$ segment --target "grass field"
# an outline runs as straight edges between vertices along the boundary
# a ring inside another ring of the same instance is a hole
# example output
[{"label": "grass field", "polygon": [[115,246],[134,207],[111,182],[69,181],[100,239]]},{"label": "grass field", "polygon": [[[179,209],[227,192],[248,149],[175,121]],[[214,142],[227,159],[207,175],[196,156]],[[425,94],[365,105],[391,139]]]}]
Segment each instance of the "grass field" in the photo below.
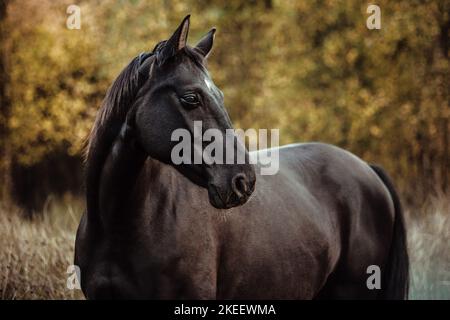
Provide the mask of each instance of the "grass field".
[{"label": "grass field", "polygon": [[[22,218],[18,210],[0,208],[0,299],[83,299],[82,291],[66,289],[67,274],[67,267],[73,263],[73,253],[75,233],[82,208],[82,202],[71,199],[60,203],[50,199],[47,204],[42,215],[32,221]],[[413,210],[407,210],[409,237],[409,247],[412,273],[410,299],[450,299],[450,197],[442,196],[430,200],[424,204],[422,208]]]}]

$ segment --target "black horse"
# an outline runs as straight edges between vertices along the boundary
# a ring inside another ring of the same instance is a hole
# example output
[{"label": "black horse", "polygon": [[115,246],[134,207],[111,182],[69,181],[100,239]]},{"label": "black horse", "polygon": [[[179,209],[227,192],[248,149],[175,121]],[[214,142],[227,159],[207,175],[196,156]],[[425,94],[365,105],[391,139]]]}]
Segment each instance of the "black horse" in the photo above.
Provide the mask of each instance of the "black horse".
[{"label": "black horse", "polygon": [[[404,221],[399,199],[386,174],[378,167],[370,166],[352,154],[334,146],[318,143],[309,143],[286,146],[279,149],[279,172],[274,175],[259,175],[259,164],[187,164],[175,165],[171,159],[171,151],[176,142],[171,141],[171,132],[181,127],[192,132],[194,120],[202,120],[204,129],[215,128],[223,131],[233,127],[223,104],[223,94],[213,83],[205,67],[205,61],[213,45],[215,29],[211,30],[194,48],[186,45],[189,26],[188,15],[169,40],[159,43],[152,52],[139,55],[122,71],[109,90],[95,122],[89,141],[86,168],[87,211],[82,218],[77,232],[75,262],[81,268],[81,286],[86,298],[215,299],[316,299],[405,299],[408,291],[408,259]],[[368,277],[367,267],[377,265],[381,271],[381,288],[369,289],[366,282]],[[237,142],[234,149],[249,156],[243,145]]]}]

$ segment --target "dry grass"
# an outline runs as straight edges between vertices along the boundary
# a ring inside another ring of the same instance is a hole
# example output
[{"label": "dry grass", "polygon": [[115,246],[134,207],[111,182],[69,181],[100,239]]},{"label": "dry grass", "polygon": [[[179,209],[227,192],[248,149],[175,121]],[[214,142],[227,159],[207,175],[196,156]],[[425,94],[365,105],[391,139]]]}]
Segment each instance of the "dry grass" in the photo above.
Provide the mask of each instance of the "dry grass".
[{"label": "dry grass", "polygon": [[450,299],[450,196],[441,195],[440,197],[432,198],[423,205],[421,209],[406,210],[410,219],[408,225],[408,233],[409,251],[411,263],[410,299]]},{"label": "dry grass", "polygon": [[67,276],[66,271],[68,266],[73,264],[73,253],[76,230],[80,214],[80,205],[75,201],[68,201],[69,205],[51,203],[51,200],[44,210],[44,214],[32,221],[23,218],[19,211],[7,212],[3,208],[0,213],[0,299],[79,299],[83,297],[80,290],[68,290],[66,286]]},{"label": "dry grass", "polygon": [[[61,203],[49,202],[42,216],[32,221],[24,219],[17,210],[6,210],[0,207],[0,298],[5,299],[83,299],[83,294],[78,290],[68,290],[66,286],[67,276],[66,271],[68,266],[72,264],[75,233],[82,208],[80,201],[68,200]],[[428,202],[420,209],[407,210],[409,235],[409,242],[412,273],[410,298],[415,299],[450,299],[450,198],[442,196]]]}]

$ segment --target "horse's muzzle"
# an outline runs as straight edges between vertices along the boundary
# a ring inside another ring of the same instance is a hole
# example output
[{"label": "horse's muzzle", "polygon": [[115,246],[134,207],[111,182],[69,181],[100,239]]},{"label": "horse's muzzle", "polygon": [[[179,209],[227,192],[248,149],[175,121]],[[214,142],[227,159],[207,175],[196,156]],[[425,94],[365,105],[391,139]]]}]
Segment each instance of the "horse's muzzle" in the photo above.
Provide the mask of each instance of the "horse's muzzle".
[{"label": "horse's muzzle", "polygon": [[208,184],[208,193],[210,202],[215,208],[222,209],[227,209],[241,205],[247,202],[251,195],[255,189],[255,183],[256,179],[254,177],[248,178],[248,176],[243,173],[237,173],[231,180],[231,184],[225,189],[220,187],[213,183]]}]

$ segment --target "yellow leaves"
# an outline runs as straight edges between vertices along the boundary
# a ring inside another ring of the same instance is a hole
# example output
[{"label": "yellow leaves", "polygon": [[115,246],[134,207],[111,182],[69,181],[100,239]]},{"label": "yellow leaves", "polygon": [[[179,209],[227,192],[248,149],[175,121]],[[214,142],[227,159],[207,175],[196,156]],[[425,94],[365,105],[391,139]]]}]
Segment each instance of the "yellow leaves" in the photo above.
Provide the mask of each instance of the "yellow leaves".
[{"label": "yellow leaves", "polygon": [[335,41],[331,40],[325,42],[324,47],[323,60],[326,66],[332,68],[336,67],[338,65],[339,61],[339,57],[341,53],[342,48],[340,43]]},{"label": "yellow leaves", "polygon": [[410,116],[413,110],[413,107],[411,103],[405,103],[399,107],[399,111],[403,117],[407,118],[406,117]]},{"label": "yellow leaves", "polygon": [[[39,162],[46,154],[50,153],[64,145],[68,145],[68,153],[75,154],[80,148],[82,137],[87,135],[88,127],[84,122],[91,123],[92,117],[86,119],[88,104],[98,105],[100,98],[89,98],[96,95],[103,89],[103,85],[99,85],[98,80],[92,81],[92,77],[99,77],[92,73],[95,69],[97,63],[88,52],[92,50],[92,44],[75,32],[67,34],[63,28],[55,29],[49,28],[45,25],[38,25],[35,31],[26,35],[18,34],[16,50],[12,57],[13,70],[11,74],[12,112],[9,124],[11,131],[12,148],[16,158],[24,164],[30,165]],[[21,39],[26,36],[26,42]]]},{"label": "yellow leaves", "polygon": [[345,57],[348,64],[353,65],[355,61],[358,56],[358,51],[356,49],[352,48],[347,52],[346,57]]},{"label": "yellow leaves", "polygon": [[450,117],[448,101],[448,79],[449,61],[443,57],[439,42],[439,20],[446,18],[435,2],[416,3],[381,0],[382,30],[370,31],[365,26],[367,4],[356,1],[272,1],[272,8],[266,8],[263,2],[249,2],[233,0],[224,5],[219,1],[213,1],[206,7],[193,1],[164,3],[156,0],[119,2],[107,0],[94,4],[82,2],[82,29],[78,31],[66,30],[64,22],[64,4],[45,1],[42,11],[29,0],[25,0],[25,7],[37,10],[35,16],[27,11],[26,19],[20,19],[20,3],[13,2],[14,29],[11,35],[12,43],[11,70],[13,110],[9,121],[15,154],[25,163],[36,162],[63,145],[71,156],[79,153],[107,87],[129,60],[143,50],[151,50],[158,41],[165,39],[188,11],[193,14],[189,43],[193,44],[212,26],[218,27],[214,50],[208,62],[212,77],[225,94],[225,103],[236,125],[246,128],[281,128],[281,142],[317,140],[338,144],[364,156],[396,167],[397,160],[404,169],[410,156],[404,145],[412,146],[414,155],[421,151],[417,137],[421,136],[443,157],[441,120]]},{"label": "yellow leaves", "polygon": [[371,135],[374,137],[378,137],[377,138],[381,136],[381,132],[382,132],[381,128],[375,125],[372,125],[369,130]]}]

